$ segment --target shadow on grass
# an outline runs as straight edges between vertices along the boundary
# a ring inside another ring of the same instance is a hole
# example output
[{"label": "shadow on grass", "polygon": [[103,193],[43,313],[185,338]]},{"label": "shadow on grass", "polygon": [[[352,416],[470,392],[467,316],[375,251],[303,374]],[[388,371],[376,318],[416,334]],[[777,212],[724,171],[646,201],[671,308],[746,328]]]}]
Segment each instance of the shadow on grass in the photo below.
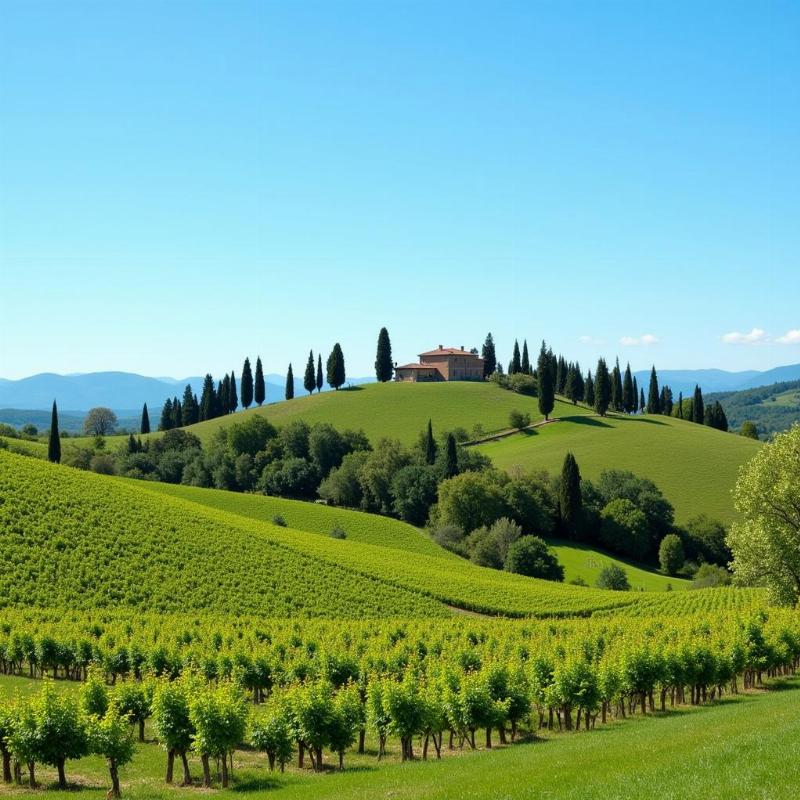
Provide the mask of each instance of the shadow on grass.
[{"label": "shadow on grass", "polygon": [[266,776],[249,776],[238,780],[234,780],[231,790],[236,793],[240,793],[259,791],[277,790],[284,787],[285,784],[278,777]]},{"label": "shadow on grass", "polygon": [[561,418],[565,421],[568,421],[575,424],[593,427],[604,427],[609,428],[613,427],[599,417],[595,417],[583,415],[577,415],[572,417],[567,417]]}]

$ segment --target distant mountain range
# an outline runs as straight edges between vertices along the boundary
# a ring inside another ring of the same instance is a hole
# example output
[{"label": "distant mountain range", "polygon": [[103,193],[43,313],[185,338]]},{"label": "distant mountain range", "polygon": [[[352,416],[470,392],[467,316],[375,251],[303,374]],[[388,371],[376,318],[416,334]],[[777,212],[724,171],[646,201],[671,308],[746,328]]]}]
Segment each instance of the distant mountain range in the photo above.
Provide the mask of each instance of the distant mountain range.
[{"label": "distant mountain range", "polygon": [[[49,410],[55,398],[61,412],[79,415],[96,406],[110,407],[120,416],[134,416],[140,414],[142,406],[146,401],[152,419],[156,416],[167,397],[181,396],[188,382],[199,397],[204,378],[198,376],[179,379],[150,377],[124,372],[98,372],[82,374],[61,375],[53,373],[43,373],[17,380],[0,379],[0,410]],[[284,399],[285,377],[277,374],[265,375],[267,403]],[[303,393],[302,377],[295,379],[295,394],[300,397]],[[354,378],[347,381],[351,384],[370,382],[374,378]]]},{"label": "distant mountain range", "polygon": [[[772,384],[800,379],[800,364],[794,364],[761,371],[754,370],[734,372],[715,369],[691,370],[657,370],[659,385],[669,385],[676,397],[679,392],[686,394],[693,392],[695,385],[699,385],[704,393],[739,391]],[[640,387],[643,387],[646,396],[650,371],[639,371],[634,373]]]}]

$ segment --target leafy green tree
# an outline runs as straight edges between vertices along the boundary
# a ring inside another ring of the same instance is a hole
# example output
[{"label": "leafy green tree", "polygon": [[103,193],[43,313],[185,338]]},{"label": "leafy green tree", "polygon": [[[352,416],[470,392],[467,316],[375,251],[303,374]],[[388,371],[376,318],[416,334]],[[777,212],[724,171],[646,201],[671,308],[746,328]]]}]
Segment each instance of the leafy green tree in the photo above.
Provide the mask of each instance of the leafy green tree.
[{"label": "leafy green tree", "polygon": [[149,414],[148,412],[147,403],[145,402],[143,406],[140,425],[140,434],[149,434],[151,429],[150,426]]},{"label": "leafy green tree", "polygon": [[35,765],[40,756],[39,721],[35,699],[24,701],[18,701],[13,708],[13,722],[8,741],[8,749],[18,763],[27,765],[29,777],[29,787],[33,789],[37,788],[35,773]]},{"label": "leafy green tree", "polygon": [[570,538],[577,538],[579,533],[582,520],[582,508],[581,477],[577,462],[571,452],[567,452],[562,467],[561,477],[558,490],[559,518],[559,526],[562,534]]},{"label": "leafy green tree", "polygon": [[594,394],[595,398],[594,407],[596,411],[601,417],[606,415],[611,398],[611,380],[605,360],[601,358],[598,362],[595,375],[594,386]]},{"label": "leafy green tree", "polygon": [[532,373],[527,343],[528,340],[524,339],[522,353],[520,364],[520,371],[524,374],[528,375]]},{"label": "leafy green tree", "polygon": [[465,472],[439,483],[437,511],[437,522],[439,526],[452,525],[464,531],[472,531],[482,526],[489,526],[506,513],[506,504],[501,485],[495,477],[487,473]]},{"label": "leafy green tree", "polygon": [[730,585],[731,581],[731,574],[724,567],[714,564],[705,563],[699,566],[692,579],[692,589],[711,588]]},{"label": "leafy green tree", "polygon": [[167,766],[165,782],[169,784],[173,783],[173,769],[175,756],[179,754],[183,767],[183,786],[192,785],[187,754],[192,745],[195,732],[194,726],[190,717],[189,694],[190,688],[186,681],[173,681],[164,680],[156,686],[152,700],[153,724],[160,744],[167,752]]},{"label": "leafy green tree", "polygon": [[363,720],[363,710],[358,685],[349,682],[336,693],[333,703],[333,710],[328,731],[328,743],[331,750],[337,754],[340,771],[344,767],[344,754],[348,747],[354,744]]},{"label": "leafy green tree", "polygon": [[391,681],[383,682],[383,707],[389,719],[389,730],[401,739],[401,761],[412,760],[414,756],[412,743],[414,737],[422,731],[425,721],[425,704],[419,690],[419,681],[408,671],[401,682]]},{"label": "leafy green tree", "polygon": [[484,378],[488,377],[496,372],[497,368],[496,350],[492,334],[489,332],[482,347],[483,370]]},{"label": "leafy green tree", "polygon": [[317,358],[316,379],[316,386],[318,393],[322,391],[321,390],[323,385],[323,373],[321,357],[319,353]]},{"label": "leafy green tree", "polygon": [[553,553],[548,548],[544,540],[536,536],[523,536],[510,545],[505,561],[504,567],[507,571],[527,576],[562,582],[564,578],[564,570]]},{"label": "leafy green tree", "polygon": [[254,401],[260,408],[266,399],[266,390],[262,362],[259,355],[257,358],[256,365],[254,383]]},{"label": "leafy green tree", "polygon": [[56,402],[54,399],[51,414],[51,422],[48,445],[48,460],[53,463],[60,463],[61,457],[61,447],[58,420],[58,415]]},{"label": "leafy green tree", "polygon": [[248,409],[253,401],[253,393],[254,389],[253,382],[253,377],[249,357],[246,357],[243,365],[240,388],[241,390],[241,403],[244,409]]},{"label": "leafy green tree", "polygon": [[521,360],[520,351],[518,343],[518,340],[515,339],[512,358],[509,368],[509,375],[516,374],[521,372]]},{"label": "leafy green tree", "polygon": [[740,431],[740,435],[749,438],[757,440],[759,439],[758,431],[755,424],[751,420],[746,420],[742,425]]},{"label": "leafy green tree", "polygon": [[329,385],[337,391],[346,382],[345,362],[342,349],[339,343],[335,343],[327,362],[327,381]]},{"label": "leafy green tree", "polygon": [[596,582],[597,588],[618,591],[628,591],[631,587],[625,570],[617,564],[611,563],[601,569]]},{"label": "leafy green tree", "polygon": [[724,567],[730,562],[732,555],[726,543],[727,529],[721,522],[704,514],[701,514],[690,519],[684,526],[681,532],[687,558],[713,563]]},{"label": "leafy green tree", "polygon": [[391,380],[394,371],[390,338],[386,327],[382,327],[379,333],[378,339],[375,365],[376,377],[379,382],[386,382]]},{"label": "leafy green tree", "polygon": [[697,424],[704,424],[705,420],[705,407],[702,392],[698,384],[695,387],[693,398],[692,417],[692,421]]},{"label": "leafy green tree", "polygon": [[332,689],[329,683],[324,680],[292,687],[287,694],[293,729],[299,748],[299,759],[301,768],[304,751],[308,750],[315,771],[322,771],[322,749],[328,745],[330,729],[334,712]]},{"label": "leafy green tree", "polygon": [[683,545],[680,537],[675,534],[668,534],[662,541],[659,548],[659,563],[662,570],[665,574],[672,576],[676,575],[683,565],[685,561],[685,555]]},{"label": "leafy green tree", "polygon": [[648,399],[646,409],[648,414],[661,414],[659,387],[656,371],[653,364],[651,371],[649,385]]},{"label": "leafy green tree", "polygon": [[7,784],[12,782],[10,739],[13,734],[16,718],[16,710],[13,704],[4,698],[0,698],[0,755],[2,758],[2,768],[3,782]]},{"label": "leafy green tree", "polygon": [[636,401],[633,379],[629,362],[626,367],[622,384],[622,405],[625,412],[629,414],[634,412],[634,408]]},{"label": "leafy green tree", "polygon": [[103,717],[108,709],[109,703],[109,697],[107,688],[105,682],[95,670],[90,670],[86,680],[81,688],[80,698],[81,706],[85,714],[89,716]]},{"label": "leafy green tree", "polygon": [[134,681],[127,681],[118,685],[115,694],[115,699],[118,709],[130,723],[138,726],[138,742],[145,742],[145,722],[151,716],[152,684]]},{"label": "leafy green tree", "polygon": [[401,519],[414,525],[421,526],[426,522],[430,508],[436,500],[437,484],[436,475],[432,467],[428,465],[410,464],[400,469],[395,475],[391,484],[391,493],[393,500],[393,510]]},{"label": "leafy green tree", "polygon": [[88,412],[84,420],[83,429],[85,435],[98,436],[104,436],[112,434],[116,428],[117,422],[117,416],[110,408],[102,407],[94,407]]},{"label": "leafy green tree", "polygon": [[132,733],[125,715],[121,712],[116,703],[112,703],[102,717],[91,717],[88,725],[90,746],[92,752],[106,759],[111,781],[110,796],[116,798],[121,796],[119,780],[119,769],[132,761],[135,749]]},{"label": "leafy green tree", "polygon": [[58,773],[58,784],[61,789],[67,788],[65,773],[65,761],[73,759],[79,759],[89,752],[89,744],[85,722],[81,715],[77,700],[73,694],[58,692],[52,682],[46,681],[39,695],[32,701],[32,708],[36,726],[36,761],[55,767]]},{"label": "leafy green tree", "polygon": [[304,389],[311,395],[316,387],[315,363],[312,349],[309,354],[304,375]]},{"label": "leafy green tree", "polygon": [[285,399],[290,400],[294,398],[294,380],[292,367],[291,362],[288,367],[285,386]]},{"label": "leafy green tree", "polygon": [[772,442],[761,447],[753,458],[741,471],[734,490],[734,505],[740,517],[733,525],[726,541],[733,554],[732,568],[737,583],[748,585],[764,585],[773,602],[795,606],[800,598],[800,505],[798,501],[798,487],[800,483],[800,424],[795,423],[789,431],[775,436]]},{"label": "leafy green tree", "polygon": [[265,711],[253,725],[251,733],[251,743],[258,750],[267,754],[270,771],[274,771],[276,763],[281,772],[285,772],[285,766],[291,761],[293,753],[292,730],[288,711],[282,697],[278,695],[272,697]]},{"label": "leafy green tree", "polygon": [[551,364],[551,355],[545,348],[545,343],[543,340],[537,363],[537,390],[539,411],[544,415],[546,422],[554,407],[555,393]]},{"label": "leafy green tree", "polygon": [[603,509],[601,515],[600,542],[608,549],[618,554],[638,560],[643,560],[647,554],[650,544],[649,530],[646,515],[629,500],[622,497],[609,502]]}]

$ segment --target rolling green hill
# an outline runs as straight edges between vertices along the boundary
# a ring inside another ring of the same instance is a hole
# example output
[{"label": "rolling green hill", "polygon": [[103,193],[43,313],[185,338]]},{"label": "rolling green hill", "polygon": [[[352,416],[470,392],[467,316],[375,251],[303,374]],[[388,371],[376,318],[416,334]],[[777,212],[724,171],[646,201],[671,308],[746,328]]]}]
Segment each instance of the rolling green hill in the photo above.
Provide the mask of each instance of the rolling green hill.
[{"label": "rolling green hill", "polygon": [[719,401],[723,406],[731,429],[738,430],[747,419],[755,424],[761,437],[768,438],[770,434],[788,429],[794,423],[800,421],[800,381],[794,380],[733,392],[722,392],[707,395],[707,402]]},{"label": "rolling green hill", "polygon": [[591,479],[608,469],[623,469],[653,480],[675,507],[677,521],[683,521],[703,512],[728,524],[735,517],[730,493],[740,467],[754,455],[760,445],[755,441],[677,419],[660,416],[635,416],[610,415],[605,418],[584,415],[568,417],[557,423],[480,446],[480,450],[503,469],[544,469],[554,473],[560,470],[565,453],[572,450],[578,462],[582,476]]}]

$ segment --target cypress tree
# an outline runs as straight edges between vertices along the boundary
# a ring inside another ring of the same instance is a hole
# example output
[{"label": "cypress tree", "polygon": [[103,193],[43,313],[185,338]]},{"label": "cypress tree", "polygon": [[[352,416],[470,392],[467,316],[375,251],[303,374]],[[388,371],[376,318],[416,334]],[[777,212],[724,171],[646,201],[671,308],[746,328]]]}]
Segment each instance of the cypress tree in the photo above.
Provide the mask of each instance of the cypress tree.
[{"label": "cypress tree", "polygon": [[159,429],[161,431],[165,431],[172,428],[172,402],[170,398],[167,398],[162,408]]},{"label": "cypress tree", "polygon": [[552,348],[548,348],[547,355],[548,363],[550,368],[551,374],[551,379],[555,392],[558,385],[557,380],[557,360],[553,353]]},{"label": "cypress tree", "polygon": [[199,417],[200,408],[197,397],[196,392],[193,396],[193,408],[194,418],[196,422],[200,421],[200,415]]},{"label": "cypress tree", "polygon": [[389,335],[386,327],[382,327],[379,333],[377,345],[375,365],[376,377],[379,382],[386,382],[392,379],[393,371],[393,365],[391,344]]},{"label": "cypress tree", "polygon": [[187,384],[184,391],[181,412],[181,426],[190,426],[193,422],[193,398],[191,385]]},{"label": "cypress tree", "polygon": [[56,401],[54,399],[51,414],[51,422],[48,445],[48,460],[53,463],[60,463],[61,457],[61,449],[58,416]]},{"label": "cypress tree", "polygon": [[309,352],[309,354],[304,375],[304,389],[311,395],[316,387],[316,380],[313,350]]},{"label": "cypress tree", "polygon": [[585,393],[585,388],[584,379],[581,370],[580,365],[577,361],[574,366],[575,374],[575,393],[577,401],[583,400]]},{"label": "cypress tree", "polygon": [[227,391],[223,393],[223,381],[219,380],[214,395],[214,406],[213,417],[219,417],[226,413],[227,403]]},{"label": "cypress tree", "polygon": [[254,400],[259,407],[263,404],[266,398],[265,381],[264,379],[262,363],[259,355],[256,364],[254,383]]},{"label": "cypress tree", "polygon": [[549,361],[551,357],[550,353],[545,348],[545,343],[543,340],[537,363],[537,383],[538,405],[540,413],[543,413],[546,422],[554,407],[554,387],[552,379],[552,372]]},{"label": "cypress tree", "polygon": [[561,355],[559,355],[557,360],[555,376],[554,391],[562,395],[565,393],[566,381],[567,374],[566,373],[566,363]]},{"label": "cypress tree", "polygon": [[715,401],[711,409],[711,425],[716,429],[727,432],[729,428],[727,417],[722,406],[719,401]]},{"label": "cypress tree", "polygon": [[240,385],[241,389],[241,402],[244,409],[249,408],[253,401],[253,379],[250,362],[248,357],[246,357],[243,366]]},{"label": "cypress tree", "polygon": [[150,433],[150,424],[147,403],[145,402],[143,406],[142,415],[141,414],[140,433],[142,434],[146,434]]},{"label": "cypress tree", "polygon": [[582,516],[581,477],[577,463],[572,453],[568,451],[563,462],[558,498],[559,506],[559,520],[561,531],[564,535],[570,538],[578,538],[578,534]]},{"label": "cypress tree", "polygon": [[238,407],[239,403],[235,373],[232,371],[230,375],[228,402],[228,407],[229,413],[234,413]]},{"label": "cypress tree", "polygon": [[293,371],[291,362],[288,367],[286,378],[285,391],[285,399],[290,400],[294,398],[294,384]]},{"label": "cypress tree", "polygon": [[509,367],[509,374],[518,374],[521,370],[521,361],[519,345],[517,340],[515,338],[513,353],[511,363]]},{"label": "cypress tree", "polygon": [[318,354],[316,373],[316,386],[318,393],[322,391],[321,390],[323,385],[323,372],[322,367],[321,354]]},{"label": "cypress tree", "polygon": [[200,420],[203,421],[214,418],[215,414],[215,395],[213,379],[210,374],[206,374],[203,384],[203,388],[201,393],[200,408]]},{"label": "cypress tree", "polygon": [[344,357],[340,344],[336,342],[327,362],[327,383],[337,391],[345,382],[346,378]]},{"label": "cypress tree", "polygon": [[664,395],[664,399],[662,404],[661,413],[667,416],[671,416],[673,408],[673,396],[671,388],[669,386],[665,386],[663,391]]},{"label": "cypress tree", "polygon": [[678,418],[683,419],[683,399],[682,392],[679,392],[678,408],[677,413]]},{"label": "cypress tree", "polygon": [[616,411],[622,411],[624,407],[623,400],[623,389],[622,380],[618,357],[617,357],[615,365],[612,371],[611,398],[611,402],[612,408]]},{"label": "cypress tree", "polygon": [[584,393],[583,397],[584,403],[590,407],[594,408],[595,399],[594,382],[591,371],[589,369],[584,386]]},{"label": "cypress tree", "polygon": [[637,380],[635,376],[633,378],[632,392],[633,398],[633,414],[638,413],[640,408],[639,399],[639,392]]},{"label": "cypress tree", "polygon": [[497,363],[495,346],[492,334],[489,332],[482,347],[483,369],[484,378],[488,377],[496,371],[497,367]]},{"label": "cypress tree", "polygon": [[611,382],[610,377],[605,360],[601,358],[598,362],[595,375],[594,388],[595,399],[594,408],[600,416],[605,416],[609,406],[611,395]]},{"label": "cypress tree", "polygon": [[567,376],[565,390],[565,396],[575,404],[577,403],[578,398],[575,366],[571,363],[569,363],[567,371]]},{"label": "cypress tree", "polygon": [[453,477],[459,473],[456,441],[454,436],[451,432],[447,437],[446,448],[446,454],[444,470],[444,477],[449,478]]},{"label": "cypress tree", "polygon": [[425,440],[425,460],[427,464],[432,465],[435,463],[437,452],[437,448],[433,434],[431,421],[429,418]]},{"label": "cypress tree", "polygon": [[697,384],[694,391],[693,404],[693,410],[692,421],[699,424],[704,424],[705,415],[704,414],[704,402],[701,389]]},{"label": "cypress tree", "polygon": [[172,428],[180,428],[182,425],[182,407],[180,402],[177,397],[173,397],[172,404]]},{"label": "cypress tree", "polygon": [[643,388],[641,388],[639,394],[639,407],[642,412],[646,411],[646,407],[644,395]]},{"label": "cypress tree", "polygon": [[220,409],[220,415],[225,415],[229,414],[231,410],[229,405],[230,399],[230,376],[225,374],[218,392],[218,396]]},{"label": "cypress tree", "polygon": [[635,403],[634,388],[630,365],[628,362],[624,375],[622,386],[622,402],[624,411],[629,414],[633,412]]},{"label": "cypress tree", "polygon": [[524,339],[522,353],[520,364],[520,369],[523,374],[531,374],[531,367],[527,343],[527,339]]},{"label": "cypress tree", "polygon": [[660,407],[660,398],[658,382],[656,371],[653,364],[651,371],[649,386],[649,391],[647,405],[647,414],[659,414],[661,410]]}]

